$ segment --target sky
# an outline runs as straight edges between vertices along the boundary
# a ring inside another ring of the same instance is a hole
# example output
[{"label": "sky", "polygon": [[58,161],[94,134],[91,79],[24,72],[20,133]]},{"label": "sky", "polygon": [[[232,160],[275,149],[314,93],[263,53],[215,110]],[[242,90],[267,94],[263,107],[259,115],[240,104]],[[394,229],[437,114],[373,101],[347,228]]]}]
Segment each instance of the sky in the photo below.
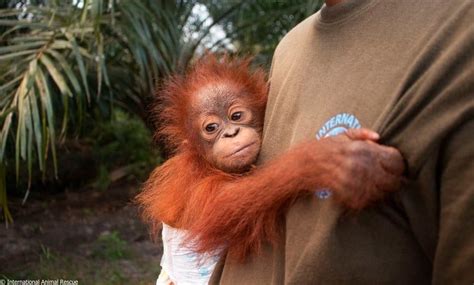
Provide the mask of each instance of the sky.
[{"label": "sky", "polygon": [[[195,20],[200,21],[205,21],[202,27],[204,29],[210,26],[213,22],[212,17],[209,17],[209,13],[207,7],[202,4],[197,4],[193,7],[192,12],[187,24],[183,30],[185,34],[185,40],[197,39],[201,34],[192,30],[189,24],[190,22]],[[212,27],[208,35],[203,40],[201,45],[198,49],[198,52],[201,52],[212,47],[214,43],[221,40],[226,38],[226,34],[221,25],[216,24]],[[231,50],[236,49],[229,40],[224,40],[223,44],[226,48]],[[73,5],[75,5],[79,8],[84,8],[84,0],[73,0]]]},{"label": "sky", "polygon": [[[190,19],[187,22],[196,20],[201,21],[205,21],[202,27],[204,29],[209,27],[213,22],[212,17],[209,17],[209,13],[207,7],[202,4],[197,4],[193,7]],[[217,24],[212,27],[209,34],[202,42],[201,51],[206,48],[211,48],[214,43],[225,38],[226,38],[226,34],[221,25]],[[197,32],[193,32],[190,28],[190,24],[184,26],[185,37],[189,39],[196,39],[201,35]],[[228,49],[236,49],[228,39],[222,42]]]}]

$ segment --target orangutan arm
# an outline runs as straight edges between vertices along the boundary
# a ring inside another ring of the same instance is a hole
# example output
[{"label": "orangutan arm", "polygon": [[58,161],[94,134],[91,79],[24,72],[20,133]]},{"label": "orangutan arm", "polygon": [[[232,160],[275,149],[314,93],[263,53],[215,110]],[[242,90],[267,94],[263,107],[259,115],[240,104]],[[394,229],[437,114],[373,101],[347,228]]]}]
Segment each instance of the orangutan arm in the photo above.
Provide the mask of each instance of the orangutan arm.
[{"label": "orangutan arm", "polygon": [[[199,206],[199,214],[195,213],[194,220],[189,229],[189,236],[193,241],[197,252],[207,252],[226,247],[232,248],[230,254],[239,260],[243,260],[249,253],[258,252],[263,241],[275,242],[278,237],[278,224],[287,207],[299,196],[312,193],[319,188],[331,188],[337,202],[350,209],[359,209],[382,197],[385,192],[396,190],[399,186],[400,176],[403,171],[403,161],[399,153],[395,149],[378,145],[369,141],[350,141],[346,135],[338,137],[303,143],[272,161],[254,170],[243,177],[234,178],[224,177],[215,177],[200,187],[209,189],[209,191],[198,191],[206,201]],[[199,197],[194,197],[192,201],[200,201]]]}]

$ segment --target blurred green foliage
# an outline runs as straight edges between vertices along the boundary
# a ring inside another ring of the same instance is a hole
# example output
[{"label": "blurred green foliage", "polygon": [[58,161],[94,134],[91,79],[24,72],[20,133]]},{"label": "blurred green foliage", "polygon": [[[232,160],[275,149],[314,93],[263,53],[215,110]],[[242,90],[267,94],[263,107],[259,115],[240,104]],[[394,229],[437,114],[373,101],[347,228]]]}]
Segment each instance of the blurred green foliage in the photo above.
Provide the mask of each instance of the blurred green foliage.
[{"label": "blurred green foliage", "polygon": [[[236,47],[239,53],[255,55],[257,63],[262,64],[269,68],[273,52],[281,38],[293,27],[304,19],[320,9],[324,2],[323,0],[304,0],[282,1],[268,1],[264,0],[248,1],[228,1],[210,0],[205,1],[210,13],[214,17],[218,17],[222,10],[229,9],[240,2],[241,6],[236,11],[223,20],[222,26],[231,41]],[[221,43],[214,43],[217,46]]]},{"label": "blurred green foliage", "polygon": [[114,167],[138,163],[144,166],[155,165],[159,162],[158,154],[152,150],[152,145],[151,132],[140,119],[135,116],[131,115],[119,110],[115,111],[111,120],[100,122],[92,131],[88,136],[93,139],[95,157],[110,170]]},{"label": "blurred green foliage", "polygon": [[[269,1],[167,0],[63,0],[5,0],[0,2],[0,204],[6,224],[12,220],[7,205],[7,185],[16,180],[18,187],[25,187],[26,199],[37,172],[43,173],[43,179],[49,173],[61,180],[61,169],[70,167],[72,161],[81,160],[66,158],[71,153],[60,150],[71,141],[81,142],[87,137],[98,160],[98,188],[105,188],[118,176],[123,175],[116,167],[129,167],[121,172],[146,175],[146,167],[156,156],[147,151],[145,130],[135,120],[140,120],[150,128],[146,107],[153,98],[153,90],[160,81],[171,73],[183,71],[196,58],[206,51],[254,54],[259,64],[269,65],[274,48],[283,35],[297,23],[321,7],[322,0]],[[221,28],[221,37],[216,39],[216,28]]]},{"label": "blurred green foliage", "polygon": [[126,249],[127,247],[127,242],[120,237],[118,231],[111,231],[113,232],[102,233],[96,241],[95,247],[94,249],[93,256],[107,260],[116,260],[124,258],[129,254]]},{"label": "blurred green foliage", "polygon": [[[28,179],[28,190],[35,171],[47,172],[48,161],[52,162],[54,174],[58,176],[58,158],[57,147],[66,142],[68,137],[77,136],[93,129],[83,127],[93,118],[95,124],[101,120],[108,120],[116,107],[145,118],[145,106],[158,79],[170,73],[176,67],[180,54],[179,23],[173,16],[177,7],[173,2],[162,0],[121,1],[111,0],[95,0],[73,1],[12,1],[7,8],[0,10],[0,26],[4,31],[0,37],[0,165],[10,167],[14,164],[17,181]],[[2,194],[0,201],[6,223],[12,220],[8,211],[6,197]],[[27,175],[22,175],[21,166],[27,169]],[[0,193],[6,192],[5,187],[0,187]],[[7,177],[2,175],[0,180],[5,181]]]},{"label": "blurred green foliage", "polygon": [[[120,110],[116,110],[113,114],[113,119],[99,122],[87,136],[93,146],[93,156],[97,161],[99,168],[98,176],[96,182],[99,189],[106,189],[112,181],[114,179],[125,177],[142,181],[145,179],[154,166],[158,165],[162,160],[160,155],[157,149],[153,147],[151,132],[139,118]],[[117,177],[110,177],[114,170]]]}]

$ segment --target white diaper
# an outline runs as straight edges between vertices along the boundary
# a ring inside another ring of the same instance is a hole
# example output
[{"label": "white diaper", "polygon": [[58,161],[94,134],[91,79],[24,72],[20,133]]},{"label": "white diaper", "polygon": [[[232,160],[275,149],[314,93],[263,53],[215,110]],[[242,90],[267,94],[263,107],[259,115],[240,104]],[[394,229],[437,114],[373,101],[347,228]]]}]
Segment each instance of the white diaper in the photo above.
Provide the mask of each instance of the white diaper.
[{"label": "white diaper", "polygon": [[163,244],[163,255],[161,261],[161,268],[165,271],[169,278],[175,285],[198,284],[208,284],[211,275],[218,260],[219,256],[207,254],[205,255],[199,255],[189,248],[182,245],[187,231],[170,227],[169,225],[163,224],[162,236]]}]

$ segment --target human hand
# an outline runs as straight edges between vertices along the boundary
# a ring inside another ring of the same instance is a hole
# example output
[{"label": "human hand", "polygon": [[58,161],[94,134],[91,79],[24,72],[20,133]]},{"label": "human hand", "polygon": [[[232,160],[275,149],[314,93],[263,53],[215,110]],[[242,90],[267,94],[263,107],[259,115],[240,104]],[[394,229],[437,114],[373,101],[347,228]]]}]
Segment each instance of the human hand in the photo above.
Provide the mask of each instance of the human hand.
[{"label": "human hand", "polygon": [[358,210],[363,208],[376,201],[381,199],[388,193],[399,189],[405,167],[404,161],[399,151],[392,147],[382,145],[375,143],[379,138],[379,134],[367,129],[353,129],[344,134],[316,141],[306,142],[297,147],[304,151],[304,163],[307,171],[305,175],[314,178],[310,183],[319,187],[331,189],[337,202],[349,209]]}]

